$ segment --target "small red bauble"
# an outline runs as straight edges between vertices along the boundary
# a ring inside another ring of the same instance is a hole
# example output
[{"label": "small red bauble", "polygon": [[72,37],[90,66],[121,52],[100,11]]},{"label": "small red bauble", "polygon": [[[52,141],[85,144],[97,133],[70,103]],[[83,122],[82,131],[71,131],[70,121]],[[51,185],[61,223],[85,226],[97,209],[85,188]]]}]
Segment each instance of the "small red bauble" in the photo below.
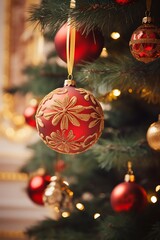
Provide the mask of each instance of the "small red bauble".
[{"label": "small red bauble", "polygon": [[27,191],[29,198],[35,203],[39,205],[44,205],[43,200],[43,195],[45,190],[47,186],[50,182],[50,176],[48,175],[36,175],[32,177],[31,177],[28,184]]},{"label": "small red bauble", "polygon": [[[65,87],[56,89],[50,93],[43,99],[39,105],[36,115],[37,128],[41,138],[47,146],[56,151],[61,153],[68,154],[76,154],[85,151],[93,145],[97,141],[100,136],[104,126],[104,117],[102,109],[99,103],[90,92],[84,89],[80,88],[75,88],[74,86],[63,86]],[[67,80],[64,82],[68,85],[68,82],[72,84],[75,81]]]},{"label": "small red bauble", "polygon": [[110,197],[111,205],[112,207],[115,212],[121,212],[136,211],[138,212],[144,209],[147,204],[147,195],[144,189],[140,186],[134,182],[125,182],[121,183],[114,188],[111,194],[111,199]]},{"label": "small red bauble", "polygon": [[132,54],[137,60],[142,62],[147,63],[151,62],[160,57],[160,29],[154,25],[150,23],[144,23],[133,32],[129,45],[130,45],[130,50]]},{"label": "small red bauble", "polygon": [[[84,31],[82,30],[80,31],[76,31],[75,48],[74,62],[75,64],[79,63],[83,61],[90,61],[94,60],[98,58],[101,52],[104,45],[104,39],[100,31],[96,30],[90,32],[86,35],[81,33]],[[63,25],[57,33],[54,40],[56,50],[58,55],[62,60],[66,62],[66,45],[67,33],[68,27],[66,23],[65,25]]]},{"label": "small red bauble", "polygon": [[60,172],[65,171],[63,170],[67,167],[66,166],[65,162],[61,159],[59,159],[56,163],[54,167],[54,168],[56,172]]},{"label": "small red bauble", "polygon": [[123,5],[131,3],[135,1],[136,0],[115,0],[115,2],[121,5]]},{"label": "small red bauble", "polygon": [[36,128],[36,126],[35,115],[38,107],[38,103],[37,100],[33,99],[32,99],[30,105],[28,106],[27,107],[24,112],[24,114],[25,122],[30,126],[34,128]]}]

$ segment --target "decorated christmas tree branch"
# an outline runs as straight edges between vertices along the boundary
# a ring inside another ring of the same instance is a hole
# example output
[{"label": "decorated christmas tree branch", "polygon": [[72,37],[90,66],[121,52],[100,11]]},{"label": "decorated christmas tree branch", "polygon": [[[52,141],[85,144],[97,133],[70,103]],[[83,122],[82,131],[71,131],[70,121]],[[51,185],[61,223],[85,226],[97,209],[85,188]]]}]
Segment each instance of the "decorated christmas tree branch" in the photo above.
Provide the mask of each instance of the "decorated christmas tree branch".
[{"label": "decorated christmas tree branch", "polygon": [[[155,103],[160,103],[159,91],[160,85],[160,60],[155,61],[154,64],[152,63],[146,65],[133,60],[128,54],[124,55],[121,55],[121,57],[116,56],[112,57],[108,57],[107,59],[100,59],[93,63],[86,64],[78,73],[77,76],[79,80],[84,82],[92,87],[92,91],[103,101],[111,91],[115,88],[117,88],[123,92],[129,92],[131,88],[131,92],[138,94],[147,101]],[[154,75],[154,81],[152,80]]]},{"label": "decorated christmas tree branch", "polygon": [[66,21],[69,13],[71,17],[76,23],[77,28],[83,27],[86,33],[91,30],[93,30],[96,26],[104,32],[110,32],[109,23],[112,23],[112,28],[114,24],[118,29],[122,29],[122,26],[126,25],[126,29],[127,33],[131,24],[136,26],[136,22],[141,22],[142,15],[145,10],[145,0],[139,1],[125,6],[117,4],[113,0],[87,1],[76,1],[77,8],[70,10],[69,7],[69,2],[71,1],[66,1],[60,4],[58,0],[54,1],[48,0],[42,2],[40,6],[32,6],[30,13],[31,15],[30,20],[33,22],[37,22],[41,25],[42,29],[48,28],[51,33],[57,31]]}]

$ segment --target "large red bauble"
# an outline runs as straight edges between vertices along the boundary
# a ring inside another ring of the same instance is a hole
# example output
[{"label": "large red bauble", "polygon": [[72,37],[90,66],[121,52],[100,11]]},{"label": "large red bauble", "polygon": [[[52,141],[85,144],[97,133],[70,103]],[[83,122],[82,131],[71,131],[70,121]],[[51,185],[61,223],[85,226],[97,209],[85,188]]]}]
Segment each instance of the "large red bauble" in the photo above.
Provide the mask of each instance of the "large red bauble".
[{"label": "large red bauble", "polygon": [[38,106],[38,105],[37,101],[33,101],[32,100],[33,104],[32,103],[28,106],[26,108],[24,112],[24,114],[25,122],[30,126],[34,128],[36,128],[36,125],[35,116]]},{"label": "large red bauble", "polygon": [[89,148],[95,143],[96,143],[102,132],[104,124],[104,117],[102,109],[99,103],[90,92],[84,89],[80,88],[76,88],[72,86],[65,86],[65,87],[56,89],[50,93],[40,102],[36,115],[37,128],[41,138],[47,146],[56,151],[61,153],[68,154],[77,154],[87,150]]},{"label": "large red bauble", "polygon": [[134,2],[136,0],[115,0],[115,2],[121,5],[123,5]]},{"label": "large red bauble", "polygon": [[143,24],[134,31],[131,37],[130,44],[129,42],[130,48],[130,50],[133,56],[139,61],[141,61],[145,63],[151,62],[160,57],[160,29],[154,25],[150,23],[146,23],[144,24]]},{"label": "large red bauble", "polygon": [[[74,62],[75,64],[79,63],[83,61],[90,61],[94,60],[98,58],[101,52],[104,45],[104,39],[100,31],[96,30],[90,32],[86,35],[81,33],[84,31],[83,30],[76,31],[75,49]],[[54,41],[56,50],[58,55],[62,60],[66,62],[66,46],[67,32],[68,28],[67,24],[64,24],[56,34]]]},{"label": "large red bauble", "polygon": [[48,175],[36,175],[32,177],[31,177],[28,184],[27,191],[29,198],[35,203],[39,205],[44,205],[43,200],[43,195],[45,190],[47,186],[50,182],[50,176]]},{"label": "large red bauble", "polygon": [[137,211],[138,212],[144,209],[144,208],[147,204],[147,195],[144,189],[140,186],[134,182],[123,182],[116,186],[112,191],[110,201],[111,201],[111,205],[114,211],[119,212]]}]

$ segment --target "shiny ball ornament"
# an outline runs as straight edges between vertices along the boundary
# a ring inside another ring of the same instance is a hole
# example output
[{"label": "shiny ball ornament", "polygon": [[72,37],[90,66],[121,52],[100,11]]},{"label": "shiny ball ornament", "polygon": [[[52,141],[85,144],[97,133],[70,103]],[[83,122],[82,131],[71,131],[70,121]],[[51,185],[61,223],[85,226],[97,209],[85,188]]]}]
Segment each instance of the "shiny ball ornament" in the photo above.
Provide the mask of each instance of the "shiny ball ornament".
[{"label": "shiny ball ornament", "polygon": [[59,88],[54,90],[47,95],[40,103],[36,115],[36,119],[37,127],[39,134],[41,138],[47,146],[56,151],[65,154],[77,154],[85,151],[89,149],[92,145],[96,143],[100,136],[104,127],[104,116],[103,111],[100,104],[90,92],[84,89],[80,88],[75,88],[73,80],[66,80],[64,88]]},{"label": "shiny ball ornament", "polygon": [[[97,30],[92,31],[87,34],[88,35],[81,33],[83,32],[83,28],[82,30],[76,31],[75,48],[74,62],[75,64],[80,63],[83,61],[92,61],[98,58],[101,53],[102,49],[104,45],[104,39],[101,32]],[[64,24],[56,34],[54,41],[56,50],[58,55],[62,60],[66,62],[67,61],[66,56],[66,44],[68,27],[67,24]]]},{"label": "shiny ball ornament", "polygon": [[146,207],[147,203],[147,195],[144,189],[140,186],[134,182],[124,182],[119,184],[113,189],[110,199],[111,205],[112,207],[115,212],[124,212],[135,211],[139,212],[143,210]]},{"label": "shiny ball ornament", "polygon": [[150,147],[155,150],[158,151],[160,150],[160,120],[156,122],[155,122],[152,124],[150,126],[147,131],[146,137],[147,139],[147,141]]},{"label": "shiny ball ornament", "polygon": [[146,19],[145,21],[146,18],[142,21],[147,23],[144,23],[133,32],[129,45],[130,45],[130,50],[134,58],[142,62],[147,63],[151,62],[160,57],[160,28],[157,27],[151,23],[148,23]]},{"label": "shiny ball ornament", "polygon": [[133,2],[136,0],[115,0],[115,2],[121,5],[125,5]]},{"label": "shiny ball ornament", "polygon": [[39,205],[44,205],[43,200],[43,195],[45,190],[47,186],[50,182],[50,177],[49,175],[45,175],[37,174],[39,175],[35,175],[30,178],[27,188],[27,192],[29,197],[32,201],[33,202]]},{"label": "shiny ball ornament", "polygon": [[58,176],[53,176],[52,178],[51,176],[51,181],[50,183],[45,190],[43,197],[44,204],[47,209],[49,210],[50,216],[50,217],[54,217],[56,215],[54,214],[59,214],[59,218],[64,212],[69,213],[73,210],[73,202],[72,204],[73,193],[70,189],[68,184],[62,177]]},{"label": "shiny ball ornament", "polygon": [[38,103],[36,99],[32,99],[29,105],[30,106],[27,106],[24,112],[24,114],[25,122],[30,126],[34,128],[36,128],[36,126],[35,115],[38,107]]}]

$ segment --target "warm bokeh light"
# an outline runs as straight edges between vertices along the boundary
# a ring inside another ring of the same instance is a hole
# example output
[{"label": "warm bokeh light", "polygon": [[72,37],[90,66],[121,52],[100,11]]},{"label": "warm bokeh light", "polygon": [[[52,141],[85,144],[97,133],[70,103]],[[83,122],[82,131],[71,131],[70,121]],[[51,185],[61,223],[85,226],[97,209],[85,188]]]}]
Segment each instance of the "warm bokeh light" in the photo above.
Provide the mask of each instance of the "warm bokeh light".
[{"label": "warm bokeh light", "polygon": [[84,211],[84,205],[81,203],[77,203],[76,206],[77,209],[82,211],[83,209]]},{"label": "warm bokeh light", "polygon": [[104,57],[102,58],[108,57],[108,52],[106,48],[104,47],[102,50],[100,57]]},{"label": "warm bokeh light", "polygon": [[112,32],[111,34],[111,38],[115,40],[118,40],[116,39],[120,38],[120,34],[117,32]]},{"label": "warm bokeh light", "polygon": [[120,97],[121,91],[118,89],[114,89],[112,92],[114,96],[118,97],[119,95]]},{"label": "warm bokeh light", "polygon": [[130,87],[128,90],[129,93],[132,93],[133,91]]},{"label": "warm bokeh light", "polygon": [[100,213],[95,213],[94,215],[94,219],[96,219],[100,217]]},{"label": "warm bokeh light", "polygon": [[157,185],[155,190],[156,192],[160,191],[160,185]]},{"label": "warm bokeh light", "polygon": [[63,218],[66,218],[70,216],[70,213],[68,212],[63,212],[62,215]]},{"label": "warm bokeh light", "polygon": [[152,203],[156,203],[157,201],[157,197],[155,196],[151,196],[151,198],[150,198]]}]

